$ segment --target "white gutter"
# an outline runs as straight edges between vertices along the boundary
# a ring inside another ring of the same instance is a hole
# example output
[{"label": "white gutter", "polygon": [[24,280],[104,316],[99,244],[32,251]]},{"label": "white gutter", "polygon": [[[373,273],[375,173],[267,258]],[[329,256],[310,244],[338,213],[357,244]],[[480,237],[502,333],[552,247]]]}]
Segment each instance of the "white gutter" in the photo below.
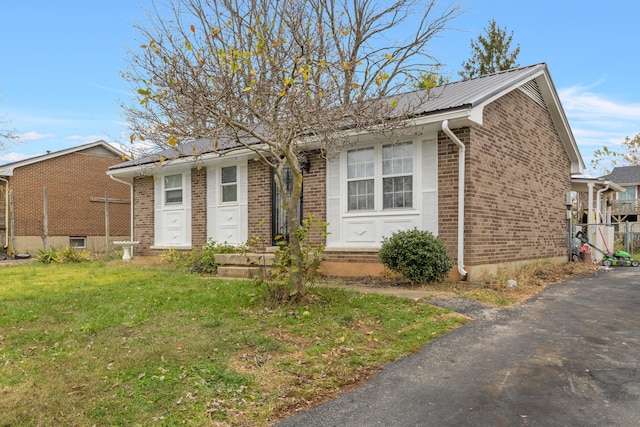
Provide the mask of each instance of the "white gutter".
[{"label": "white gutter", "polygon": [[465,278],[468,272],[464,269],[464,225],[465,217],[464,213],[465,173],[465,156],[466,150],[464,145],[456,135],[451,130],[448,126],[448,120],[443,120],[442,125],[442,129],[447,136],[458,146],[459,152],[458,190],[458,232],[457,255],[457,260],[458,272]]},{"label": "white gutter", "polygon": [[9,181],[3,178],[0,178],[0,182],[1,181],[5,182],[5,240],[4,249],[8,248],[9,244]]},{"label": "white gutter", "polygon": [[[130,183],[126,181],[117,178],[109,174],[109,176],[112,180],[128,185],[130,188],[130,242],[134,242],[134,191],[133,182]],[[131,246],[131,251],[133,251],[133,246]]]}]

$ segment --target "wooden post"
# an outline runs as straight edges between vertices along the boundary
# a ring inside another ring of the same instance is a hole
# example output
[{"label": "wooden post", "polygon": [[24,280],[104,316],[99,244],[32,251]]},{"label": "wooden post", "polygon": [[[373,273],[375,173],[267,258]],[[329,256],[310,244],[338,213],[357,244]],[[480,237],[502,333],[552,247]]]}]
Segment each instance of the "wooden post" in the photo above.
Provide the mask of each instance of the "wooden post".
[{"label": "wooden post", "polygon": [[43,203],[44,201],[43,210],[43,235],[44,249],[47,250],[49,249],[48,238],[49,238],[48,223],[48,201],[47,188],[43,186]]}]

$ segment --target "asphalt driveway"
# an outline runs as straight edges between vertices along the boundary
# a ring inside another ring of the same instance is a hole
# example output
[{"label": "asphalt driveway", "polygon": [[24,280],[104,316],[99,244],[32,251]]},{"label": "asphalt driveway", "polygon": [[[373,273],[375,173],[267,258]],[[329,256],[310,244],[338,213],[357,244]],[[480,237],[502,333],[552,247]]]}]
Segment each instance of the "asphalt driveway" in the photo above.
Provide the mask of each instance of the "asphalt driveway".
[{"label": "asphalt driveway", "polygon": [[277,427],[298,426],[311,427],[348,426],[640,426],[640,268],[619,268],[589,276],[583,276],[551,287],[517,308],[477,310],[472,314],[476,320],[426,345],[421,352],[390,364],[373,379],[361,387],[314,409],[280,422]]}]

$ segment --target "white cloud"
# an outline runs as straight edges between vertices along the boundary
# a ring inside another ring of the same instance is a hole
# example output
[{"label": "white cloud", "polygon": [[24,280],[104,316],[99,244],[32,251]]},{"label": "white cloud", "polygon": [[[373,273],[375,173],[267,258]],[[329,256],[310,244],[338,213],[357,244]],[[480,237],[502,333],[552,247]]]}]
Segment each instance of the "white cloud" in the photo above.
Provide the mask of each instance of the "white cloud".
[{"label": "white cloud", "polygon": [[103,135],[89,135],[85,136],[77,135],[70,135],[72,136],[65,137],[65,139],[73,141],[75,141],[80,145],[98,141],[102,140],[105,141],[108,139]]},{"label": "white cloud", "polygon": [[28,132],[20,134],[18,136],[20,142],[25,142],[41,140],[42,139],[55,137],[55,134],[50,133],[46,133],[44,134],[33,131],[29,132]]},{"label": "white cloud", "polygon": [[593,92],[590,88],[583,86],[574,86],[557,91],[568,119],[573,133],[587,167],[589,168],[595,150],[604,146],[614,149],[624,140],[626,136],[633,137],[640,132],[640,103],[626,103],[613,100]]},{"label": "white cloud", "polygon": [[0,162],[5,163],[11,163],[22,160],[27,158],[32,157],[32,156],[20,153],[12,152],[8,153],[4,153],[0,154]]},{"label": "white cloud", "polygon": [[636,123],[636,125],[640,124],[640,103],[625,104],[616,102],[589,91],[587,87],[579,86],[574,86],[559,90],[560,98],[567,113],[571,112],[574,117],[582,119],[602,119],[608,117],[620,121],[628,120]]}]

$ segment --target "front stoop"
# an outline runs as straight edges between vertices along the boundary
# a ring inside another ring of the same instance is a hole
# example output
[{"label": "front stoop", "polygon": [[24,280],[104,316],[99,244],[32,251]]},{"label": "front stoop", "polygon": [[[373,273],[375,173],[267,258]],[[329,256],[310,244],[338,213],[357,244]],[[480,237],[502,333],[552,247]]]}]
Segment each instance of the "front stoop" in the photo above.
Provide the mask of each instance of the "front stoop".
[{"label": "front stoop", "polygon": [[275,257],[273,253],[257,254],[253,253],[241,254],[233,253],[231,254],[214,254],[214,261],[218,264],[217,273],[217,277],[238,278],[251,279],[257,275],[262,267],[269,267],[273,265]]}]

